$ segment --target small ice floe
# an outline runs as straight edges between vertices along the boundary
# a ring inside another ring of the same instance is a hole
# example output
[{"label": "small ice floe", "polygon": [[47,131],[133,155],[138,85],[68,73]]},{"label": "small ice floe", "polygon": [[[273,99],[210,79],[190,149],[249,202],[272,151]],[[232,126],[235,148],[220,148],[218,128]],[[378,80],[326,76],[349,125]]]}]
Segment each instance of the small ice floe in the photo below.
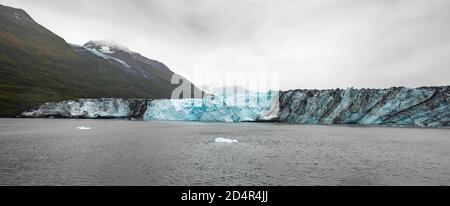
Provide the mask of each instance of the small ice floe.
[{"label": "small ice floe", "polygon": [[237,143],[240,142],[236,139],[228,139],[220,137],[219,137],[215,139],[215,142],[218,143]]},{"label": "small ice floe", "polygon": [[75,128],[78,128],[76,129],[83,130],[91,130],[91,127],[88,127],[80,126]]}]

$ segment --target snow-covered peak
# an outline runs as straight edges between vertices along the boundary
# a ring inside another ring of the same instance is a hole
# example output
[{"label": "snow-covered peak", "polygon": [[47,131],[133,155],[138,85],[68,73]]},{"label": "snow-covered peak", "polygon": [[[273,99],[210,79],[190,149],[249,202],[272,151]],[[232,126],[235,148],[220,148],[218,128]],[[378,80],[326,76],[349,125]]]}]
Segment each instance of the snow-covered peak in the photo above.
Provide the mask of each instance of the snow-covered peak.
[{"label": "snow-covered peak", "polygon": [[108,60],[113,60],[125,66],[125,67],[130,68],[131,66],[129,65],[124,61],[105,54],[99,51],[98,51],[94,48],[90,48],[87,46],[83,47],[88,51],[95,55]]},{"label": "snow-covered peak", "polygon": [[96,40],[94,41],[90,41],[83,46],[85,47],[95,49],[102,53],[107,54],[113,53],[120,50],[125,52],[132,53],[133,53],[131,50],[124,46],[114,41],[100,40]]}]

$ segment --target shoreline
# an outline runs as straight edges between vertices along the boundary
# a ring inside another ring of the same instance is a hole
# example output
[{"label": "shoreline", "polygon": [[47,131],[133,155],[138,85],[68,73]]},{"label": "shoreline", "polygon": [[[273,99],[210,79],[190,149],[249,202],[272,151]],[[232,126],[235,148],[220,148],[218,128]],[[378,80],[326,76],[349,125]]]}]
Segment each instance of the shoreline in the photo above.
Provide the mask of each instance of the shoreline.
[{"label": "shoreline", "polygon": [[103,118],[105,117],[97,118],[52,118],[30,117],[24,118],[0,118],[0,120],[32,120],[30,119],[39,120],[103,120],[120,121],[143,122],[156,122],[179,123],[197,123],[206,124],[211,123],[211,124],[215,123],[230,124],[267,124],[274,125],[297,126],[313,126],[338,127],[361,128],[391,128],[414,129],[443,129],[445,130],[450,129],[450,126],[438,127],[419,127],[415,126],[393,125],[374,125],[352,124],[299,124],[283,122],[271,121],[254,121],[232,122],[210,121],[192,121],[170,120],[142,120],[138,119],[118,118]]}]

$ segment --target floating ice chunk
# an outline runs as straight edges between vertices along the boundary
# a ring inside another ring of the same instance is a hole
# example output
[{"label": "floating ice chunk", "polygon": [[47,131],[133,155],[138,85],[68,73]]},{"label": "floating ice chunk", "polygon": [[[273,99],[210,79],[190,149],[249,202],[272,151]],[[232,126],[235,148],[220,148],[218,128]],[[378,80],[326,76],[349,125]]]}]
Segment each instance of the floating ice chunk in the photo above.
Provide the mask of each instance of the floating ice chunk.
[{"label": "floating ice chunk", "polygon": [[237,143],[240,142],[236,139],[228,139],[220,137],[219,137],[215,139],[215,142],[218,143]]},{"label": "floating ice chunk", "polygon": [[75,128],[78,128],[76,129],[83,130],[91,130],[91,127],[88,127],[80,126]]}]

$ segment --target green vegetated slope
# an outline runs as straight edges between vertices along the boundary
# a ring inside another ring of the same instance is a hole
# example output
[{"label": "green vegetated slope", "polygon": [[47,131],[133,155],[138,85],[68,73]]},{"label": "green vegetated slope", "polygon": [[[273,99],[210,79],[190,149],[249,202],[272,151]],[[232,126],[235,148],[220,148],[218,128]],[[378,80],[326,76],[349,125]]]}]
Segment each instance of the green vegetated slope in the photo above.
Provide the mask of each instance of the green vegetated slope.
[{"label": "green vegetated slope", "polygon": [[[118,66],[105,59],[89,57],[78,53],[63,39],[37,23],[23,10],[0,5],[0,117],[13,117],[23,110],[47,102],[79,98],[95,97],[154,98],[168,98],[172,89],[177,85],[171,85],[169,75],[173,74],[170,70],[166,72],[164,78],[158,77],[157,81],[150,81],[145,78],[138,78],[134,75],[128,75]],[[153,70],[160,70],[160,68],[154,68],[150,65],[145,65],[144,72],[150,77]],[[162,76],[159,71],[157,76]]]}]

